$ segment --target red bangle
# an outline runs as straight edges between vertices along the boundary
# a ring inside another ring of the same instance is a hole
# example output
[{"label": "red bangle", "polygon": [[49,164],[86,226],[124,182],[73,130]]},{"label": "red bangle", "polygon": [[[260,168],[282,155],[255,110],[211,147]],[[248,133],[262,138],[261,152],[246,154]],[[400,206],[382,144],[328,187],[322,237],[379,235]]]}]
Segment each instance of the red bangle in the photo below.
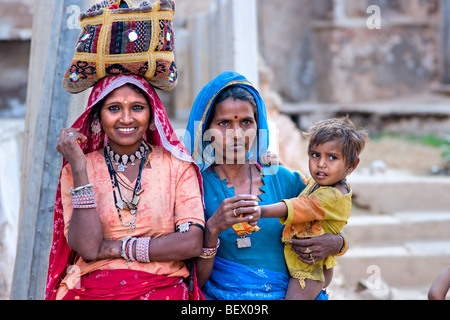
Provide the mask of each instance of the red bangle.
[{"label": "red bangle", "polygon": [[199,257],[204,259],[208,259],[212,258],[216,255],[218,247],[220,246],[220,239],[218,239],[218,241],[215,247],[213,248],[202,248],[202,252],[200,256]]}]

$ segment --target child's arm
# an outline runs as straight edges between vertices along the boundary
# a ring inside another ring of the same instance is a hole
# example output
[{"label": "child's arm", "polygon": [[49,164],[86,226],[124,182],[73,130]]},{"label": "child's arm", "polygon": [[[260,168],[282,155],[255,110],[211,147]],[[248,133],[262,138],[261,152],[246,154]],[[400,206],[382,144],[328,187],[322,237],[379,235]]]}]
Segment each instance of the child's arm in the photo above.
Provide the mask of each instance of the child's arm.
[{"label": "child's arm", "polygon": [[285,203],[283,202],[273,204],[260,206],[260,210],[261,218],[285,218],[288,213],[288,209]]},{"label": "child's arm", "polygon": [[445,300],[450,287],[450,266],[445,269],[446,270],[439,275],[432,285],[428,293],[428,299],[431,300]]},{"label": "child's arm", "polygon": [[318,220],[324,220],[325,216],[325,213],[318,200],[315,196],[303,196],[290,199],[282,200],[281,202],[269,205],[260,206],[260,210],[261,218],[280,218],[283,224],[297,223]]},{"label": "child's arm", "polygon": [[319,199],[314,195],[305,195],[303,196],[294,198],[286,200],[283,200],[287,208],[287,212],[286,219],[280,219],[281,224],[294,224],[307,222],[316,220],[321,221],[325,219],[325,212],[320,203]]}]

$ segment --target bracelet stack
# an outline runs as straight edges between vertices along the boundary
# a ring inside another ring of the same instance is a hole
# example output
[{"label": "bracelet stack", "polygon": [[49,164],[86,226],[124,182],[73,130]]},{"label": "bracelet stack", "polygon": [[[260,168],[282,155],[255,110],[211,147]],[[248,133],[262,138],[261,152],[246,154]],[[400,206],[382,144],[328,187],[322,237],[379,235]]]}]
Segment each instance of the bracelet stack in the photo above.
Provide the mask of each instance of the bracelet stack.
[{"label": "bracelet stack", "polygon": [[95,193],[93,184],[86,184],[88,185],[81,186],[70,190],[72,208],[75,209],[85,209],[96,208],[97,204],[96,205]]},{"label": "bracelet stack", "polygon": [[142,237],[137,240],[136,249],[136,257],[137,261],[141,262],[148,263],[150,262],[149,255],[149,246],[151,238],[152,237]]},{"label": "bracelet stack", "polygon": [[202,252],[200,256],[198,257],[205,259],[209,259],[214,258],[217,252],[217,250],[220,245],[220,239],[218,239],[218,241],[215,247],[213,248],[202,248]]},{"label": "bracelet stack", "polygon": [[[149,246],[151,237],[139,237],[141,238],[133,237],[127,237],[122,240],[121,249],[121,257],[127,261],[127,264],[129,261],[136,262],[134,261],[145,263],[150,263],[149,252]],[[136,256],[133,255],[133,246],[136,241]]]}]

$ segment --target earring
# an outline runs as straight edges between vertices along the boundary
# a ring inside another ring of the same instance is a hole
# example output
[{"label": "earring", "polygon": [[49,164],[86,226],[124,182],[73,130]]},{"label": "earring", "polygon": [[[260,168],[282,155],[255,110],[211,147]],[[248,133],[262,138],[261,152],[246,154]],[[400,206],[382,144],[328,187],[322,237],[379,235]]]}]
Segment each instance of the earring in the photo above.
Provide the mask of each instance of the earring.
[{"label": "earring", "polygon": [[93,133],[98,134],[101,130],[101,124],[99,120],[100,119],[95,119],[91,124],[91,129]]},{"label": "earring", "polygon": [[156,126],[155,125],[154,120],[152,120],[149,126],[149,128],[151,131],[155,131],[156,130]]}]

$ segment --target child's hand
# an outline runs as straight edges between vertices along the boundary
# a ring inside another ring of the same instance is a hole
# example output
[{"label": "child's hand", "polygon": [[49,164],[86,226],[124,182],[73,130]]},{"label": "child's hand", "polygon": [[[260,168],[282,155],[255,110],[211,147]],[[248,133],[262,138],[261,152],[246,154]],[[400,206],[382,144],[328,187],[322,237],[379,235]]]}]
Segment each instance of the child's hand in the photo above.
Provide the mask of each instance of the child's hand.
[{"label": "child's hand", "polygon": [[263,154],[260,156],[260,160],[261,164],[269,166],[276,165],[282,165],[281,161],[280,160],[276,154],[271,152],[272,151],[267,151],[267,152]]},{"label": "child's hand", "polygon": [[261,229],[257,225],[257,223],[260,218],[260,210],[257,201],[240,201],[240,206],[233,210],[233,215],[237,218],[244,219],[248,219],[243,222],[239,222],[235,223],[232,227],[236,234],[237,234],[241,237],[245,237],[245,236],[258,231]]},{"label": "child's hand", "polygon": [[261,217],[261,210],[259,205],[257,201],[251,200],[249,201],[240,201],[240,207],[236,208],[234,212],[233,213],[236,217],[241,218],[247,218],[246,222],[250,225],[252,226],[256,226]]},{"label": "child's hand", "polygon": [[257,204],[257,206],[253,208],[256,210],[255,212],[251,214],[251,219],[247,222],[252,226],[256,226],[261,217],[261,210],[259,206]]}]

